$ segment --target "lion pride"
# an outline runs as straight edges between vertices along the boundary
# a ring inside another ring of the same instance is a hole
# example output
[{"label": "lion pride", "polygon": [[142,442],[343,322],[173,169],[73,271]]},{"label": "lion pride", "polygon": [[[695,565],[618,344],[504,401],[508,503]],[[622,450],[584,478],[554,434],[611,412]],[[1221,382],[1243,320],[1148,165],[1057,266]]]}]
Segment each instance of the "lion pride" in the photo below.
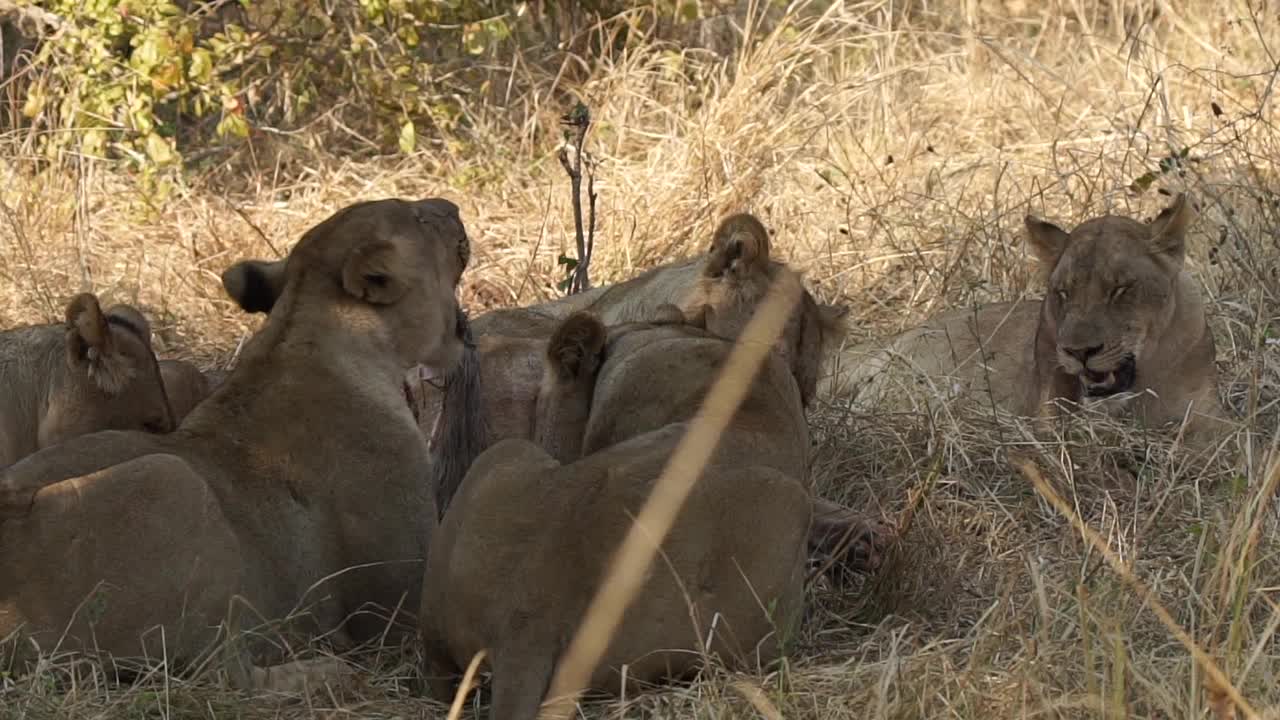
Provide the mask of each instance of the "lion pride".
[{"label": "lion pride", "polygon": [[[724,338],[736,338],[775,276],[794,272],[784,262],[771,257],[768,233],[758,219],[746,212],[724,217],[714,232],[707,253],[696,258],[653,269],[633,279],[533,307],[495,310],[478,317],[471,323],[478,351],[478,367],[461,366],[483,380],[459,372],[458,384],[478,383],[480,416],[449,423],[450,436],[434,431],[434,443],[448,449],[433,467],[439,507],[443,513],[467,468],[462,459],[474,457],[489,442],[509,438],[537,439],[538,434],[557,430],[539,425],[537,407],[539,386],[549,366],[543,358],[548,341],[562,319],[575,312],[589,312],[605,325],[689,316],[693,321]],[[780,351],[796,368],[803,406],[811,404],[825,357],[843,334],[844,305],[821,305],[806,290],[803,296],[823,322],[824,336],[812,324],[796,345]],[[833,554],[844,567],[857,569],[866,565],[861,539],[870,525],[860,514],[815,496],[815,520],[811,541],[817,554]],[[451,396],[424,383],[415,385],[420,417],[428,433]],[[638,405],[632,412],[648,412]]]},{"label": "lion pride", "polygon": [[0,473],[0,637],[20,636],[14,647],[91,651],[113,657],[160,656],[177,665],[199,660],[228,625],[231,631],[278,620],[267,635],[248,636],[232,668],[244,682],[245,659],[260,664],[278,659],[277,635],[302,641],[322,637],[339,648],[368,640],[404,637],[407,626],[387,620],[397,607],[417,607],[428,540],[436,524],[435,500],[426,483],[428,449],[403,394],[403,376],[418,364],[446,373],[464,352],[456,287],[470,253],[457,206],[443,198],[414,201],[392,199],[348,205],[306,232],[283,263],[245,263],[235,298],[243,306],[271,306],[265,325],[247,342],[234,369],[213,394],[194,408],[177,431],[164,435],[112,431],[91,434],[36,453]]}]

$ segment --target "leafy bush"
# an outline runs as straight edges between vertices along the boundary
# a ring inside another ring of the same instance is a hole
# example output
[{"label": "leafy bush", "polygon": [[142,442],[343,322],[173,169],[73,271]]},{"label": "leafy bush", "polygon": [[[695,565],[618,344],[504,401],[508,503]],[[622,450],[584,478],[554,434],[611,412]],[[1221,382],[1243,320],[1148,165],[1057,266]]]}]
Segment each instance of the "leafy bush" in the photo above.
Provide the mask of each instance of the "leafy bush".
[{"label": "leafy bush", "polygon": [[502,42],[509,35],[516,4],[475,0],[359,0],[335,3],[336,13],[324,13],[320,3],[298,3],[287,0],[190,2],[162,0],[45,0],[42,7],[59,19],[58,29],[38,44],[22,110],[47,152],[77,151],[90,156],[125,160],[144,170],[168,169],[204,147],[247,137],[254,128],[294,129],[322,114],[330,114],[369,150],[413,150],[419,132],[457,124],[460,89],[449,82],[456,65]]},{"label": "leafy bush", "polygon": [[[22,114],[45,157],[59,158],[70,152],[122,162],[138,171],[146,185],[163,192],[170,174],[195,161],[222,159],[254,133],[289,133],[305,128],[309,139],[351,154],[413,152],[424,136],[456,138],[464,134],[468,106],[485,106],[487,67],[508,67],[517,46],[525,63],[544,61],[556,71],[565,52],[589,58],[621,47],[639,35],[666,34],[700,17],[724,11],[738,0],[669,0],[640,4],[615,0],[515,2],[511,0],[331,0],[325,3],[288,0],[37,0],[38,12],[56,27],[37,42],[22,98]],[[626,12],[608,31],[585,32],[601,20]]]}]

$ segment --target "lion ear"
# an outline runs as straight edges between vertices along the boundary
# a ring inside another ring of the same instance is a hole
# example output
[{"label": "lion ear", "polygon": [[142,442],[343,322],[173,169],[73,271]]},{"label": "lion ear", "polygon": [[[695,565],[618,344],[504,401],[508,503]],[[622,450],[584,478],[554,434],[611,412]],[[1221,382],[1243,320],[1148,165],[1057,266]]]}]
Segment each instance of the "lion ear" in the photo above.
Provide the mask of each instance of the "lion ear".
[{"label": "lion ear", "polygon": [[349,252],[342,269],[342,280],[344,289],[353,296],[372,304],[386,305],[394,303],[404,296],[410,286],[405,268],[404,256],[396,240],[376,239],[367,241],[355,247]]},{"label": "lion ear", "polygon": [[284,285],[286,260],[273,261],[247,260],[233,264],[222,273],[221,279],[225,292],[247,313],[269,313],[282,292]]},{"label": "lion ear", "polygon": [[1027,231],[1028,245],[1037,259],[1048,271],[1055,267],[1070,241],[1069,233],[1056,225],[1032,215],[1027,215],[1024,220]]},{"label": "lion ear", "polygon": [[1152,221],[1149,247],[1153,253],[1167,256],[1179,262],[1183,259],[1185,251],[1185,236],[1187,230],[1195,218],[1195,211],[1185,193],[1178,195],[1170,206],[1165,209]]},{"label": "lion ear", "polygon": [[83,354],[92,349],[101,353],[111,351],[112,339],[106,316],[102,311],[96,296],[89,293],[82,293],[73,298],[66,307],[65,320],[69,342],[77,343],[78,354]]},{"label": "lion ear", "polygon": [[606,328],[596,316],[586,311],[580,311],[572,314],[557,326],[548,344],[546,354],[548,365],[561,379],[569,380],[593,373],[599,366],[599,356],[603,351],[607,336]]}]

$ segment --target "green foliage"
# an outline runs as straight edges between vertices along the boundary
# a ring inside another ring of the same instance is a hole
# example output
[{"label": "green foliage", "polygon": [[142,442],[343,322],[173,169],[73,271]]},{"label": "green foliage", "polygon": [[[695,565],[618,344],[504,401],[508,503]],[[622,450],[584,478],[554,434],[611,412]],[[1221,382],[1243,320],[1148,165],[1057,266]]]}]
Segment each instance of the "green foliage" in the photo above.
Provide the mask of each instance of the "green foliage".
[{"label": "green foliage", "polygon": [[[551,56],[571,51],[590,58],[599,47],[559,48],[564,38],[603,38],[582,30],[601,19],[637,10],[638,5],[618,0],[554,0],[534,6],[511,0],[346,0],[332,4],[289,0],[28,0],[59,19],[59,29],[39,43],[22,113],[39,134],[41,151],[55,159],[71,152],[125,163],[139,172],[144,182],[163,192],[166,178],[193,157],[220,156],[263,130],[293,131],[303,127],[324,136],[319,141],[354,152],[414,153],[427,137],[457,137],[467,122],[466,108],[487,91],[482,66],[518,45]],[[705,0],[660,0],[641,9],[679,24],[695,20],[716,8]],[[632,26],[633,18],[619,21],[624,30]]]},{"label": "green foliage", "polygon": [[176,168],[193,147],[233,144],[263,126],[293,129],[322,113],[334,111],[355,135],[373,140],[378,150],[415,151],[421,129],[455,126],[460,120],[459,94],[437,78],[436,64],[455,57],[479,54],[509,38],[512,15],[480,0],[364,0],[337,4],[338,12],[330,16],[319,3],[265,0],[227,4],[171,0],[45,0],[42,7],[60,18],[62,30],[43,40],[35,54],[36,78],[28,87],[23,113],[42,132],[41,148],[54,157],[69,151],[127,162],[146,174]]}]

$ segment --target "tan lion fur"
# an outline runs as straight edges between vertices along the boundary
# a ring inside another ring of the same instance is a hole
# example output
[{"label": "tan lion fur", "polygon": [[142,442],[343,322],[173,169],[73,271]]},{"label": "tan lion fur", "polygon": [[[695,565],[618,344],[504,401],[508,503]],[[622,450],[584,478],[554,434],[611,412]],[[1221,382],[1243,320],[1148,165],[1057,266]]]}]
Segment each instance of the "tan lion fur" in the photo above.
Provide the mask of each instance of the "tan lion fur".
[{"label": "tan lion fur", "polygon": [[263,637],[246,641],[238,661],[278,661],[274,632],[301,642],[321,636],[338,648],[366,640],[404,638],[406,624],[387,625],[394,608],[417,608],[427,541],[435,526],[436,509],[427,480],[428,449],[403,394],[403,377],[418,363],[446,372],[463,354],[455,292],[470,247],[456,207],[444,199],[384,200],[349,205],[307,231],[283,262],[242,262],[229,270],[241,307],[271,309],[263,328],[249,340],[230,376],[169,435],[99,432],[37,453],[0,473],[0,638],[20,633],[19,647],[99,651],[110,656],[160,655],[178,666],[201,656],[226,620],[232,631],[293,616]]},{"label": "tan lion fur", "polygon": [[1225,429],[1226,412],[1217,395],[1214,345],[1199,288],[1183,267],[1185,234],[1195,215],[1187,198],[1181,195],[1150,224],[1112,215],[1090,219],[1069,232],[1036,217],[1026,218],[1029,244],[1042,266],[1049,291],[1043,300],[1023,300],[948,311],[885,342],[867,343],[843,350],[824,388],[827,393],[852,397],[867,410],[913,402],[928,404],[960,396],[1025,417],[1051,416],[1058,399],[1085,405],[1098,404],[1110,412],[1131,411],[1140,422],[1152,425],[1188,420],[1188,434],[1204,440]]},{"label": "tan lion fur", "polygon": [[136,430],[160,433],[172,430],[175,425],[152,346],[150,324],[134,307],[119,304],[103,312],[96,296],[86,293],[74,297],[66,307],[64,323],[16,328],[0,333],[0,467],[7,466],[36,451],[85,434],[102,430]]}]

